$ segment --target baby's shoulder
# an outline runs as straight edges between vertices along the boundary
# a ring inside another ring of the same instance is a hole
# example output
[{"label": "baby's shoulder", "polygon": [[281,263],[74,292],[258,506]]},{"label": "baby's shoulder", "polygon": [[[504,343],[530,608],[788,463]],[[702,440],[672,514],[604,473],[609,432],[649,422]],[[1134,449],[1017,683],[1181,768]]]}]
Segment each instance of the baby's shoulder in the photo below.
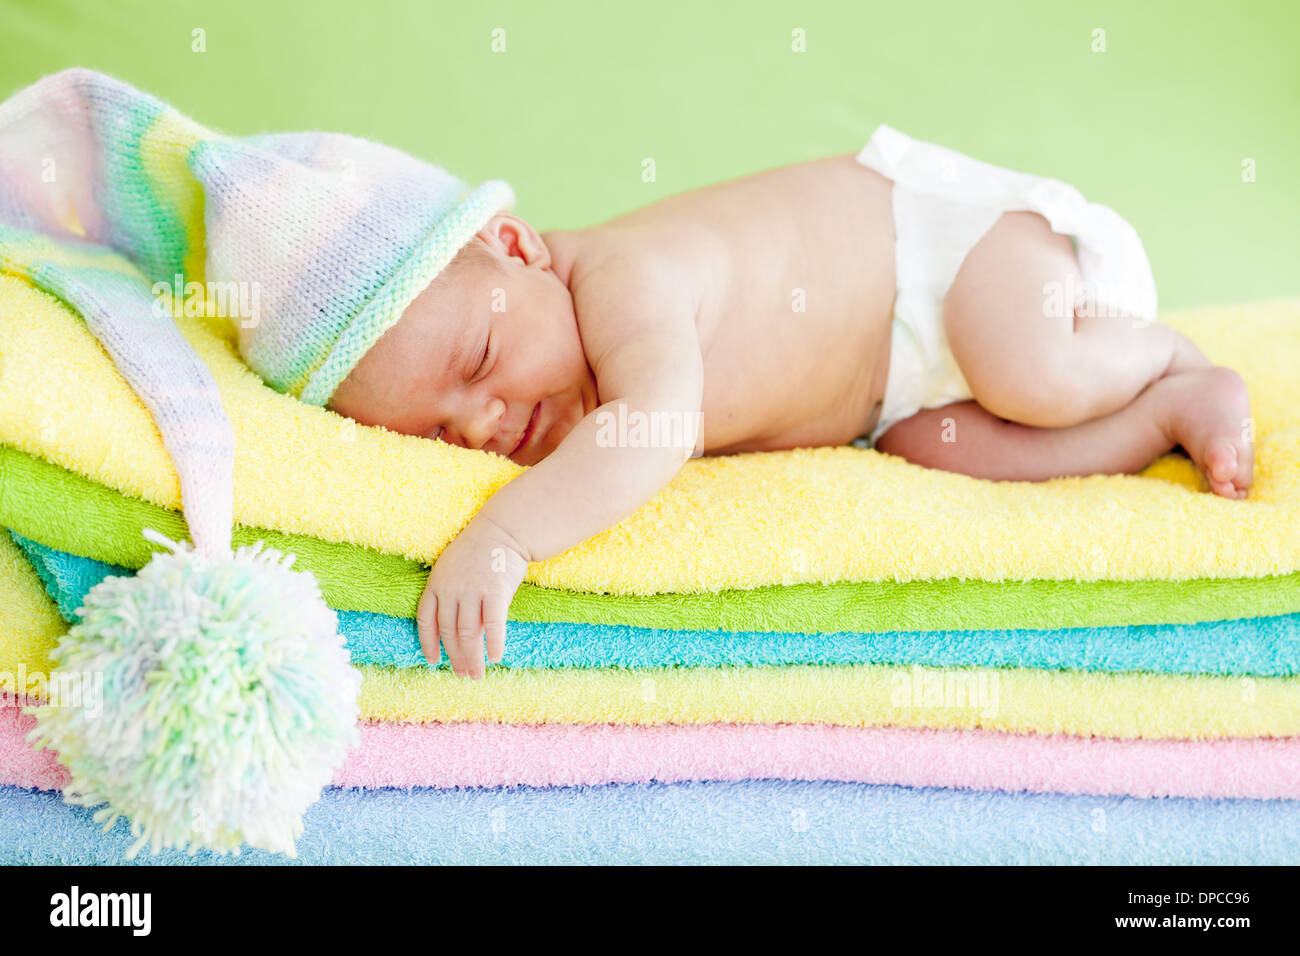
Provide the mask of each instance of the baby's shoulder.
[{"label": "baby's shoulder", "polygon": [[570,289],[581,338],[589,357],[603,353],[630,339],[643,340],[645,336],[696,336],[695,319],[699,309],[699,292],[691,275],[674,257],[655,248],[617,241],[600,245],[589,257],[575,259],[570,276]]},{"label": "baby's shoulder", "polygon": [[594,241],[573,263],[570,274],[570,289],[576,306],[606,312],[612,310],[623,312],[650,309],[680,308],[694,300],[695,274],[669,245],[648,241],[653,237],[622,234],[623,230],[611,230]]}]

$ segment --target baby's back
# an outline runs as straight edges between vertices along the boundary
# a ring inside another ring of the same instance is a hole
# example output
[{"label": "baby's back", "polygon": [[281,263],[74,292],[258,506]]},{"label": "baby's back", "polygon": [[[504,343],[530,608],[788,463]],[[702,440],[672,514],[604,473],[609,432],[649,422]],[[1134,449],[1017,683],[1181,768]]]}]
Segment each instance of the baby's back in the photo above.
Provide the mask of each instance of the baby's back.
[{"label": "baby's back", "polygon": [[707,454],[847,443],[865,432],[884,391],[894,290],[891,182],[847,155],[788,166],[670,197],[591,229],[547,235],[575,252],[575,271],[584,275],[574,294],[581,321],[617,322],[617,309],[602,307],[583,314],[583,302],[616,302],[622,264],[647,255],[671,262],[670,274],[691,285],[698,308],[696,323],[704,363],[703,434]]}]

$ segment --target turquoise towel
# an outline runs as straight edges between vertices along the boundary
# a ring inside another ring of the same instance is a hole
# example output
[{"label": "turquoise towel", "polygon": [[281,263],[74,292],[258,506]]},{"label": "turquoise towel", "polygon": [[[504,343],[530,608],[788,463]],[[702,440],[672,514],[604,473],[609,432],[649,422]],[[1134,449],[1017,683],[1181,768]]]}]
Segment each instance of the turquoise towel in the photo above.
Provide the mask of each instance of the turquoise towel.
[{"label": "turquoise towel", "polygon": [[[978,666],[1231,675],[1285,676],[1300,673],[1300,613],[1280,616],[1179,625],[1153,625],[1042,630],[998,630],[816,634],[671,630],[577,623],[510,622],[504,666],[516,668],[714,666],[761,666],[791,664],[901,663],[940,666]],[[354,663],[405,667],[426,666],[412,620],[367,612],[337,612]],[[108,575],[130,575],[133,571],[45,547],[10,531],[13,538],[31,560],[65,619],[71,622],[88,589]]]},{"label": "turquoise towel", "polygon": [[[861,784],[751,781],[739,783],[648,784],[574,788],[330,790],[306,813],[298,864],[817,864],[1131,864],[1300,864],[1300,802],[1163,798],[1107,798],[910,788]],[[66,806],[58,794],[0,787],[0,864],[119,864],[131,842],[124,819],[105,835],[86,809]],[[143,852],[135,862],[258,864],[292,862],[263,852],[246,852],[238,858],[172,852],[153,858]]]}]

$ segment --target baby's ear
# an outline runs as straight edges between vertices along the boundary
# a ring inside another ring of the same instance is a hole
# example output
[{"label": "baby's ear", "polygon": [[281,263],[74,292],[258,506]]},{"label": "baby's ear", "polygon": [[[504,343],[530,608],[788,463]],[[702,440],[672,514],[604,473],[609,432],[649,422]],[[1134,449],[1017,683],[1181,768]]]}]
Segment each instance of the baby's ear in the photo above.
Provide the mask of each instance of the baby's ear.
[{"label": "baby's ear", "polygon": [[548,268],[552,262],[549,249],[538,233],[530,224],[510,213],[498,213],[476,235],[493,255],[518,260],[527,267]]}]

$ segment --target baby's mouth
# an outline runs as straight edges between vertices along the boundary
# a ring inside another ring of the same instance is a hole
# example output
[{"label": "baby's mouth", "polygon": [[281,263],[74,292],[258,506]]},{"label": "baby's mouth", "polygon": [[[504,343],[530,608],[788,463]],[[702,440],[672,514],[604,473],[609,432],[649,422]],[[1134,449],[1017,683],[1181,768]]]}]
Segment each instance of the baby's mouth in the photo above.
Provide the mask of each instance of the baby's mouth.
[{"label": "baby's mouth", "polygon": [[525,429],[518,443],[507,457],[512,458],[519,453],[532,436],[539,417],[540,407],[541,402],[538,402],[533,409]]}]

